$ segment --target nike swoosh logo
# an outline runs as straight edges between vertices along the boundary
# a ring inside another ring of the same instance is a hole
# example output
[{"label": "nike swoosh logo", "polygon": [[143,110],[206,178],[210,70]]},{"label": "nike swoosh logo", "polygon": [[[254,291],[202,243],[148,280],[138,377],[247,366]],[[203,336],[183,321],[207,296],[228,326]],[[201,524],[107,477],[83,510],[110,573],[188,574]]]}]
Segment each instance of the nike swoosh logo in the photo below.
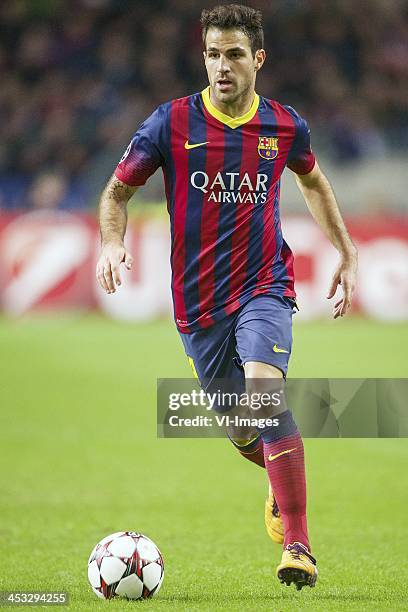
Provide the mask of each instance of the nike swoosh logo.
[{"label": "nike swoosh logo", "polygon": [[285,350],[286,349],[280,348],[276,345],[278,344],[274,344],[273,349],[274,352],[277,353],[289,353],[289,351]]},{"label": "nike swoosh logo", "polygon": [[297,447],[294,448],[285,450],[275,455],[270,454],[268,457],[268,461],[272,461],[281,456],[285,454],[288,454],[294,451]]},{"label": "nike swoosh logo", "polygon": [[187,140],[184,145],[185,149],[187,150],[202,146],[206,144],[209,144],[209,141],[204,142],[200,143],[193,144],[189,144],[188,140]]}]

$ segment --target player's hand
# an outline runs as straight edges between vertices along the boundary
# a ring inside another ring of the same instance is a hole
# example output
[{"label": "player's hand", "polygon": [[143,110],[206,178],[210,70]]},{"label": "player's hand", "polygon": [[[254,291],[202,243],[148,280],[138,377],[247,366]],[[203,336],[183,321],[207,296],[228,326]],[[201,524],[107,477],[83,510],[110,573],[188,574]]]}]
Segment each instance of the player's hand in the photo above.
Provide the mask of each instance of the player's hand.
[{"label": "player's hand", "polygon": [[344,316],[350,308],[356,283],[357,265],[357,254],[356,254],[348,258],[343,258],[339,264],[333,276],[329,291],[327,295],[327,299],[331,299],[336,293],[338,285],[341,285],[343,296],[340,300],[335,303],[333,310],[333,319]]},{"label": "player's hand", "polygon": [[101,287],[109,294],[114,293],[121,284],[120,269],[120,264],[124,263],[127,269],[130,270],[132,266],[133,260],[132,256],[121,243],[110,243],[103,246],[96,268],[96,277]]}]

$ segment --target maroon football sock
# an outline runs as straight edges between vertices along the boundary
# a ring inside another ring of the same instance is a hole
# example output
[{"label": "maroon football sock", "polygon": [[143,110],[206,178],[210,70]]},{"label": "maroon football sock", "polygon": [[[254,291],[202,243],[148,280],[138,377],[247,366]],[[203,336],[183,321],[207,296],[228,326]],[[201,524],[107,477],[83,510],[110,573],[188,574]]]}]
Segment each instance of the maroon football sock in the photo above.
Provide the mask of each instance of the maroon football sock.
[{"label": "maroon football sock", "polygon": [[263,434],[264,460],[272,489],[280,511],[284,527],[284,546],[297,542],[303,543],[310,551],[307,528],[306,509],[306,486],[303,443],[300,435],[294,424],[291,414],[288,411],[279,415],[284,422],[281,433],[286,435],[279,436],[278,431],[271,435],[269,431]]}]

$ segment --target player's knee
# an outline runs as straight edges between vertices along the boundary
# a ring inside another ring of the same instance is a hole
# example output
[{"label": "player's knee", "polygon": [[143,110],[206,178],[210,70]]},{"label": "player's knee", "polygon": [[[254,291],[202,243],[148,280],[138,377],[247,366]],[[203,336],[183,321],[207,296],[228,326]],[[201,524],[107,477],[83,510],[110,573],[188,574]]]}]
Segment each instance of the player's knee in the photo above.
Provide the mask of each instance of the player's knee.
[{"label": "player's knee", "polygon": [[246,392],[250,398],[250,407],[251,416],[258,418],[272,418],[284,410],[283,377],[282,371],[276,367],[265,363],[257,362],[247,362],[245,365],[245,376]]}]

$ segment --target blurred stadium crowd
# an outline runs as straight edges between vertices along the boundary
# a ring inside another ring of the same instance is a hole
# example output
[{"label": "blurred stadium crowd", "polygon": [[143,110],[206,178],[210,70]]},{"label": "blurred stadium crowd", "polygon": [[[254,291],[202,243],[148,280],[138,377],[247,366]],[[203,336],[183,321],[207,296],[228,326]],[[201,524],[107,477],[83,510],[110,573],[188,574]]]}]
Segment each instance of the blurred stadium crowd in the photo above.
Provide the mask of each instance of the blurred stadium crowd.
[{"label": "blurred stadium crowd", "polygon": [[[0,68],[2,75],[0,93],[0,208],[83,208],[95,203],[100,189],[140,122],[159,104],[166,100],[198,91],[206,85],[199,20],[201,9],[218,3],[204,0],[14,0],[0,3]],[[290,104],[307,117],[316,147],[338,164],[347,164],[372,157],[382,157],[408,148],[408,3],[404,0],[371,0],[364,2],[348,0],[252,0],[249,4],[263,10],[268,60],[258,80],[257,89],[260,93]]]}]

